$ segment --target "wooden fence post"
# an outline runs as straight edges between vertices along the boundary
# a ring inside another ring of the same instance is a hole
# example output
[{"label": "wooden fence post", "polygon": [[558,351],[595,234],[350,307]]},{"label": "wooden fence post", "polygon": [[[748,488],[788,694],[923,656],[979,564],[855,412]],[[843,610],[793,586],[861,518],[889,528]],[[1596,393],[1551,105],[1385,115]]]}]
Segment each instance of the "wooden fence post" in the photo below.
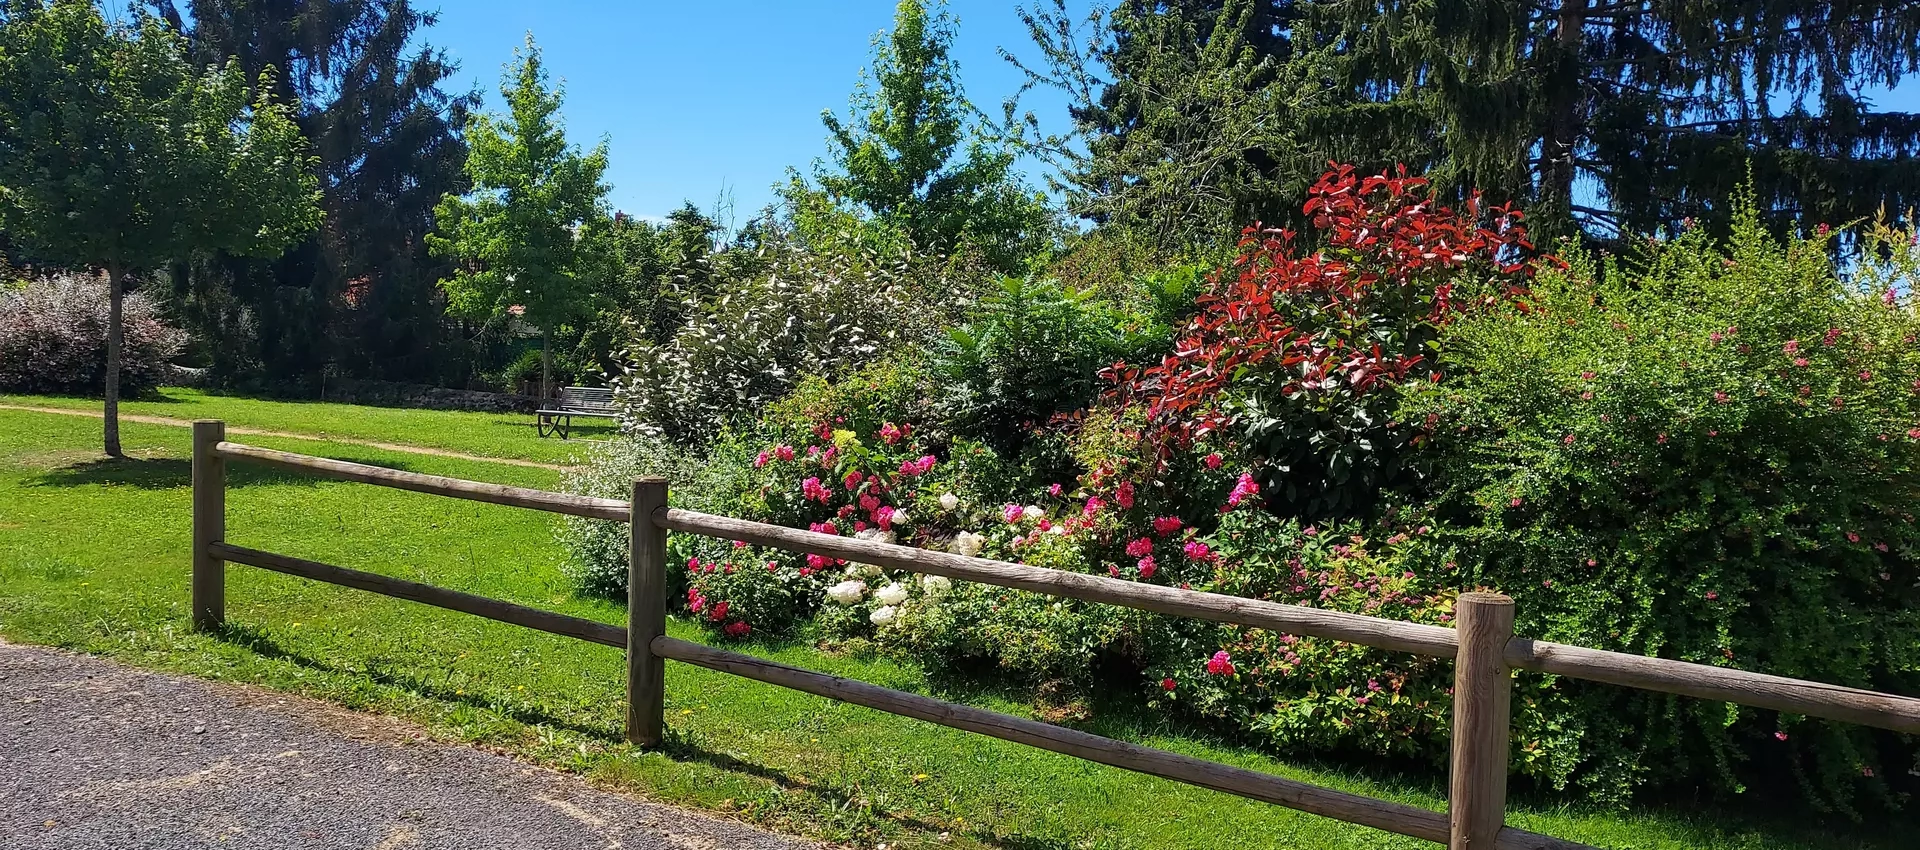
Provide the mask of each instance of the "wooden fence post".
[{"label": "wooden fence post", "polygon": [[665,551],[666,530],[654,524],[653,512],[668,503],[668,487],[665,478],[649,477],[634,481],[631,496],[629,568],[629,616],[627,653],[628,673],[627,740],[635,745],[654,746],[662,741],[664,706],[664,660],[650,650],[653,639],[665,633],[666,556]]},{"label": "wooden fence post", "polygon": [[1460,595],[1455,605],[1459,646],[1456,658],[1451,740],[1451,771],[1449,795],[1450,850],[1492,850],[1503,825],[1509,764],[1511,677],[1505,658],[1505,647],[1512,637],[1515,614],[1513,600],[1500,594],[1472,592]]},{"label": "wooden fence post", "polygon": [[210,553],[209,545],[224,541],[225,515],[225,460],[216,454],[215,447],[225,438],[225,424],[219,420],[198,420],[193,423],[192,488],[191,581],[191,619],[195,630],[214,631],[224,624],[225,585],[225,564]]}]

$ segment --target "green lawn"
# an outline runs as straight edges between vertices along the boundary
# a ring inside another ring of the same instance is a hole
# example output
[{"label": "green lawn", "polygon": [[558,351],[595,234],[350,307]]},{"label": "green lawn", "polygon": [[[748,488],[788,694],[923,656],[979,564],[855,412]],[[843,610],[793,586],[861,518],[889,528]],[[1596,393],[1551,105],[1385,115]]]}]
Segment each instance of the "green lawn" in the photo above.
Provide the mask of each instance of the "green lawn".
[{"label": "green lawn", "polygon": [[[589,447],[583,440],[608,438],[614,430],[610,420],[576,419],[575,440],[538,437],[532,414],[467,412],[362,406],[321,402],[272,401],[212,394],[191,389],[165,388],[152,398],[122,402],[124,413],[180,419],[224,419],[232,426],[357,441],[382,442],[438,449],[487,457],[510,458],[557,464],[570,464]],[[98,398],[0,394],[0,404],[98,411],[102,405]]]},{"label": "green lawn", "polygon": [[[229,567],[229,634],[210,638],[187,629],[189,436],[185,429],[131,423],[124,432],[131,460],[106,462],[98,453],[97,422],[56,415],[0,410],[0,634],[11,640],[69,647],[145,667],[263,685],[417,720],[448,739],[486,743],[662,800],[723,811],[778,829],[860,846],[1068,848],[1411,848],[1431,845],[680,665],[668,665],[669,747],[639,752],[620,742],[623,662],[617,651],[450,612],[236,566]],[[625,619],[620,606],[570,596],[544,514],[353,484],[321,481],[236,465],[230,473],[228,536],[235,543],[406,577],[614,623]],[[1911,845],[1911,835],[1871,835],[1844,822],[1771,824],[1726,814],[1612,813],[1524,807],[1511,816],[1517,826],[1611,848],[1890,848]],[[141,410],[192,408],[184,417],[218,415],[243,424],[394,442],[444,437],[428,414],[179,395]],[[1439,810],[1438,775],[1407,778],[1302,768],[1182,732],[1151,716],[1116,711],[1091,724],[1092,731]],[[987,690],[937,686],[918,669],[890,661],[829,656],[799,644],[749,649],[784,662],[1016,713],[1029,713],[1021,702]],[[249,441],[289,450],[517,485],[552,486],[554,471],[262,436]],[[538,443],[509,433],[487,438],[481,416],[459,450]],[[674,635],[698,640],[695,629],[675,622]]]}]

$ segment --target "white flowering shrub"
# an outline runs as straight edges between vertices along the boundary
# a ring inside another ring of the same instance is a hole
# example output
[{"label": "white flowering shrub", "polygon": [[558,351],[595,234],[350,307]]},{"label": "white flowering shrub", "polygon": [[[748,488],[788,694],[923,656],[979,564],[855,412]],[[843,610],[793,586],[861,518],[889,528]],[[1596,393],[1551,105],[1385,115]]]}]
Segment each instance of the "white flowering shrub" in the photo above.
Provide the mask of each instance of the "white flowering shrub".
[{"label": "white flowering shrub", "polygon": [[868,247],[821,253],[779,240],[762,249],[768,256],[761,272],[716,295],[709,303],[692,306],[679,330],[665,343],[637,339],[626,352],[627,372],[615,380],[625,430],[695,445],[787,394],[806,376],[842,377],[886,354],[931,339],[969,299],[973,276],[929,258]]}]

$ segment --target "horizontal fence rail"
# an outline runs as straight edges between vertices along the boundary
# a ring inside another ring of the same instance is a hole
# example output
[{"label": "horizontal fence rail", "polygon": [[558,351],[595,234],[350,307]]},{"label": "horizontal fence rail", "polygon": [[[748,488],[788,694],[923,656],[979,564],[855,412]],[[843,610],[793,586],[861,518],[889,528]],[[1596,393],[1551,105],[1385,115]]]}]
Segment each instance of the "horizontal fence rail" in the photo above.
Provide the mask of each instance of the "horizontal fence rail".
[{"label": "horizontal fence rail", "polygon": [[[1459,850],[1570,850],[1584,845],[1504,826],[1511,669],[1520,669],[1920,734],[1920,699],[1708,665],[1513,637],[1511,600],[1493,594],[1463,593],[1456,606],[1460,629],[1447,628],[1155,585],[824,534],[668,507],[664,480],[637,480],[629,502],[476,482],[226,443],[222,422],[195,422],[193,619],[198,628],[217,628],[224,620],[224,563],[231,562],[396,597],[628,650],[628,739],[645,746],[661,741],[664,707],[662,661],[667,659],[1434,842]],[[1452,774],[1447,814],[1371,798],[781,664],[665,636],[665,541],[668,530],[1165,614],[1325,638],[1456,661]],[[227,459],[422,493],[630,523],[629,625],[625,628],[433,586],[224,543],[225,466]]]}]

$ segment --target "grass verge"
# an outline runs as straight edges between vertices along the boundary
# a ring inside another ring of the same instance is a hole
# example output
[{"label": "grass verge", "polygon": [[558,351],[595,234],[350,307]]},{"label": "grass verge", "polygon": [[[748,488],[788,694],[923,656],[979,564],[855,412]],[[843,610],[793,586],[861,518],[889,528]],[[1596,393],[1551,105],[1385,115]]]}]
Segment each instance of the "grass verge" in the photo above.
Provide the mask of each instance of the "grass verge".
[{"label": "grass verge", "polygon": [[[669,745],[646,753],[620,743],[623,663],[617,651],[432,608],[236,566],[229,567],[229,630],[215,637],[187,630],[189,436],[182,428],[131,424],[124,435],[133,459],[108,462],[98,454],[96,424],[61,416],[0,410],[0,636],[101,654],[133,665],[281,689],[419,721],[441,738],[489,745],[665,801],[722,811],[765,826],[857,846],[1068,848],[1412,848],[1432,845],[680,665],[668,665]],[[624,620],[621,607],[570,595],[545,514],[291,475],[237,465],[230,473],[228,537],[238,544],[367,569],[611,622]],[[1786,824],[1710,811],[1617,812],[1522,806],[1511,817],[1517,826],[1611,849],[1904,848],[1911,836],[1837,822]],[[1397,777],[1294,765],[1193,735],[1152,715],[1099,712],[1089,731],[1438,810],[1438,777]],[[825,655],[803,645],[761,645],[746,650],[775,660],[1018,714],[1032,713],[1016,695],[950,684],[906,663]],[[251,441],[277,448],[522,486],[552,487],[551,471],[263,437]],[[699,640],[691,625],[674,622],[673,635]],[[381,433],[371,439],[399,442],[407,433]]]},{"label": "grass verge", "polygon": [[[539,438],[532,414],[455,411],[377,407],[320,402],[266,400],[213,394],[185,388],[164,388],[151,397],[121,402],[122,413],[180,419],[222,419],[235,426],[351,441],[385,442],[497,458],[521,459],[554,464],[571,464],[589,448],[586,440],[607,438],[615,431],[610,420],[576,419],[575,439],[564,441],[555,437]],[[94,411],[99,411],[102,402],[97,398],[27,395],[0,395],[0,404]]]}]

